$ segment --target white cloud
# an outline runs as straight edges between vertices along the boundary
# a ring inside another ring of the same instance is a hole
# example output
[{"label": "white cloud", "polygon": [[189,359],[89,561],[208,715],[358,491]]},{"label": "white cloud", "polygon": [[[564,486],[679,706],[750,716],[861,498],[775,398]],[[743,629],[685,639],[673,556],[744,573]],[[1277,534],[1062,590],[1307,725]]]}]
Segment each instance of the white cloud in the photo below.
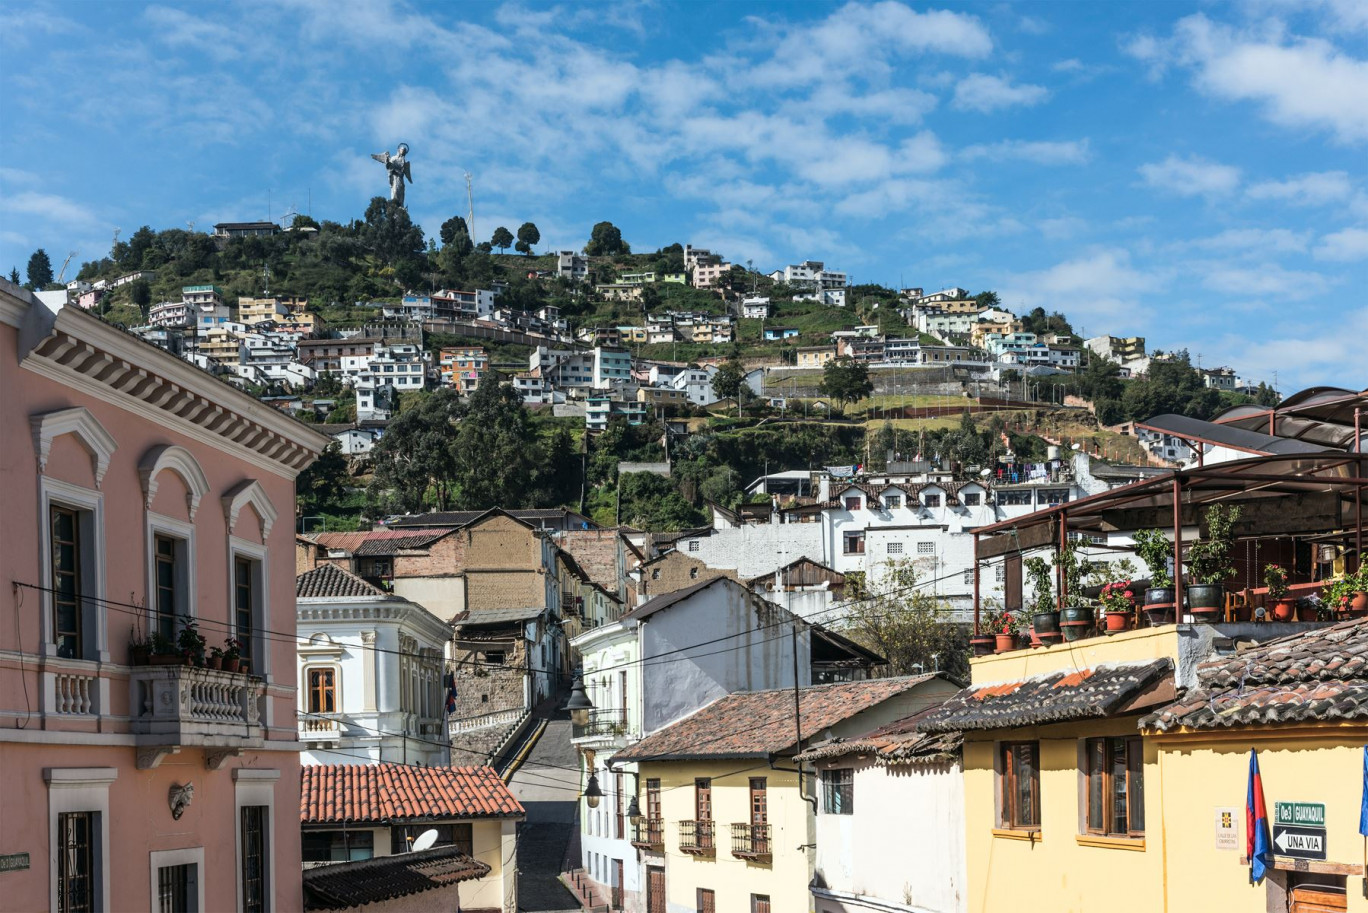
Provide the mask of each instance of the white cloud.
[{"label": "white cloud", "polygon": [[1305,174],[1282,181],[1271,181],[1254,184],[1247,189],[1246,196],[1256,200],[1277,200],[1299,205],[1322,205],[1345,201],[1353,194],[1353,185],[1347,173],[1342,171],[1331,171]]},{"label": "white cloud", "polygon": [[1143,164],[1138,170],[1147,185],[1183,196],[1215,196],[1229,194],[1235,190],[1239,182],[1240,173],[1237,168],[1212,162],[1193,155],[1185,159],[1170,154],[1163,162]]},{"label": "white cloud", "polygon": [[1300,252],[1308,249],[1310,238],[1310,232],[1295,232],[1288,229],[1250,229],[1229,229],[1215,236],[1198,240],[1191,243],[1200,248],[1220,251],[1269,253]]},{"label": "white cloud", "polygon": [[987,113],[1016,105],[1031,106],[1041,103],[1049,94],[1044,87],[1028,84],[1013,85],[1010,79],[976,72],[962,79],[956,87],[952,104],[957,109]]},{"label": "white cloud", "polygon": [[1314,272],[1287,270],[1272,264],[1264,264],[1248,267],[1231,264],[1214,264],[1202,278],[1202,285],[1213,292],[1233,296],[1269,297],[1284,300],[1303,300],[1324,293],[1331,286],[1325,276]]},{"label": "white cloud", "polygon": [[1222,340],[1222,351],[1238,357],[1244,364],[1263,367],[1267,381],[1271,382],[1273,369],[1278,371],[1279,386],[1285,391],[1294,391],[1313,384],[1328,384],[1349,387],[1362,386],[1363,367],[1362,340],[1368,337],[1368,305],[1346,312],[1336,311],[1333,322],[1318,326],[1302,322],[1261,333],[1252,338],[1230,336]]},{"label": "white cloud", "polygon": [[1066,312],[1075,325],[1114,325],[1120,321],[1132,326],[1149,311],[1141,304],[1141,295],[1157,288],[1160,283],[1155,273],[1133,268],[1128,251],[1112,248],[1101,248],[1043,270],[1016,274],[999,283],[1003,301],[1009,307],[1029,309],[1037,306]]},{"label": "white cloud", "polygon": [[1076,141],[1038,141],[1004,140],[993,144],[968,146],[962,151],[961,157],[967,160],[1009,161],[1016,160],[1048,165],[1085,163],[1092,158],[1088,139]]},{"label": "white cloud", "polygon": [[1312,253],[1317,260],[1344,262],[1368,260],[1368,229],[1358,228],[1347,228],[1338,232],[1325,235]]},{"label": "white cloud", "polygon": [[1052,65],[1051,69],[1057,72],[1078,72],[1084,70],[1085,66],[1082,61],[1076,58],[1070,58],[1058,61]]}]

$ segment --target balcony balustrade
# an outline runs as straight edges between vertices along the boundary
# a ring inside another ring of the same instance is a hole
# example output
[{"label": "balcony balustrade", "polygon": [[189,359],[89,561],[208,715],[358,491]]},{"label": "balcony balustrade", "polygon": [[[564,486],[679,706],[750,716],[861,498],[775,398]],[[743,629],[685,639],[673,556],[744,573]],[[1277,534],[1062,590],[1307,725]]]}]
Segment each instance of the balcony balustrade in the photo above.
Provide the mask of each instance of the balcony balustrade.
[{"label": "balcony balustrade", "polygon": [[572,739],[595,737],[628,737],[628,730],[626,716],[623,710],[618,709],[591,711],[589,719],[584,725],[572,725]]},{"label": "balcony balustrade", "polygon": [[139,747],[138,767],[143,769],[157,766],[166,755],[185,747],[206,748],[207,763],[216,769],[229,753],[260,747],[264,741],[262,714],[266,685],[265,680],[249,675],[189,666],[159,665],[134,667],[130,671],[130,701],[131,727]]},{"label": "balcony balustrade", "polygon": [[762,863],[772,862],[771,832],[769,824],[732,823],[732,855],[736,857]]},{"label": "balcony balustrade", "polygon": [[715,856],[715,825],[713,820],[699,820],[684,820],[679,822],[679,842],[681,852],[692,855],[703,856]]},{"label": "balcony balustrade", "polygon": [[647,818],[633,825],[633,834],[632,845],[639,848],[659,852],[664,851],[663,822],[661,818]]}]

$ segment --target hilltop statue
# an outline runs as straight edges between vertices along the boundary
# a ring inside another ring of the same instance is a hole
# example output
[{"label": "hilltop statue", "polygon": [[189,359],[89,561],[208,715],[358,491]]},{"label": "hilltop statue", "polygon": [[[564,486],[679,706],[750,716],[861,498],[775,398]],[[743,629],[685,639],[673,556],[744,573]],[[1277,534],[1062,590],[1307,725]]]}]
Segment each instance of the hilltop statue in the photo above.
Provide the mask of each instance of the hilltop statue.
[{"label": "hilltop statue", "polygon": [[409,148],[406,143],[400,143],[397,148],[397,152],[392,156],[388,151],[371,155],[373,159],[384,164],[387,170],[390,188],[390,200],[403,207],[405,200],[405,180],[412,184],[410,165],[406,158]]}]

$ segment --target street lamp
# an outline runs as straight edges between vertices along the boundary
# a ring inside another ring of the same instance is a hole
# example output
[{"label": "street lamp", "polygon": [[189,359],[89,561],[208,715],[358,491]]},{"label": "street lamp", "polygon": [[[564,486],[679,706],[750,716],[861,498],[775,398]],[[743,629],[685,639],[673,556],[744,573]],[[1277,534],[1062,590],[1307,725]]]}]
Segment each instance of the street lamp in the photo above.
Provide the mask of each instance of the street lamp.
[{"label": "street lamp", "polygon": [[565,707],[570,713],[572,723],[577,726],[585,726],[588,722],[590,712],[594,707],[585,690],[581,675],[577,673],[573,681],[570,696]]},{"label": "street lamp", "polygon": [[587,805],[591,809],[596,809],[599,805],[603,794],[597,779],[596,773],[591,773],[583,795]]},{"label": "street lamp", "polygon": [[635,785],[634,791],[630,799],[627,810],[627,815],[629,819],[634,825],[638,825],[642,824],[645,818],[641,811],[637,794],[637,789],[639,789],[639,777],[634,777]]}]

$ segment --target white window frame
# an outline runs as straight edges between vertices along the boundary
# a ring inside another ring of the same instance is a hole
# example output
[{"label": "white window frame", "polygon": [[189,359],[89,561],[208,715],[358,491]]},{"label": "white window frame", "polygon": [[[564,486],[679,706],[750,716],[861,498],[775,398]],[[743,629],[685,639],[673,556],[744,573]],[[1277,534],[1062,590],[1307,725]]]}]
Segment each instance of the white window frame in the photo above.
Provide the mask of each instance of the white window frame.
[{"label": "white window frame", "polygon": [[147,515],[145,535],[147,614],[147,635],[156,631],[157,614],[156,597],[156,549],[155,540],[158,535],[183,540],[185,544],[184,562],[178,557],[178,566],[183,565],[182,578],[178,583],[184,585],[178,594],[180,603],[176,608],[176,613],[190,619],[198,619],[196,593],[196,554],[195,527],[192,523],[148,511]]},{"label": "white window frame", "polygon": [[196,866],[195,889],[195,905],[191,913],[202,913],[205,909],[204,893],[206,876],[204,846],[178,849],[149,852],[150,906],[155,913],[158,894],[159,869],[167,867],[192,864]]},{"label": "white window frame", "polygon": [[111,874],[109,831],[110,819],[109,789],[120,771],[116,768],[43,768],[43,778],[48,785],[49,909],[58,910],[59,851],[55,844],[59,834],[59,815],[65,813],[96,812],[99,816],[96,838],[100,842],[92,854],[97,868],[92,879],[96,891],[94,909],[109,909],[111,904],[110,884]]},{"label": "white window frame", "polygon": [[55,634],[52,615],[53,601],[51,592],[52,566],[50,511],[53,504],[80,511],[81,562],[82,624],[92,620],[93,652],[88,645],[85,656],[76,661],[111,662],[105,605],[106,569],[106,545],[103,496],[102,492],[43,476],[39,480],[40,517],[40,584],[39,599],[41,606],[41,654],[48,657],[56,658]]},{"label": "white window frame", "polygon": [[264,830],[265,845],[264,849],[265,869],[263,876],[265,886],[266,908],[270,910],[276,908],[274,893],[276,885],[274,831],[276,823],[275,788],[281,774],[279,769],[244,768],[233,768],[235,799],[234,807],[236,910],[240,913],[243,909],[242,879],[243,869],[241,822],[241,809],[245,806],[265,806],[267,810],[267,821]]},{"label": "white window frame", "polygon": [[227,630],[231,631],[233,637],[238,638],[236,599],[236,561],[240,556],[254,563],[256,570],[253,576],[254,632],[251,655],[251,673],[269,679],[270,665],[270,642],[262,633],[268,629],[271,616],[269,602],[269,569],[268,560],[269,550],[266,545],[256,543],[230,535],[228,539],[228,610],[229,614]]}]

